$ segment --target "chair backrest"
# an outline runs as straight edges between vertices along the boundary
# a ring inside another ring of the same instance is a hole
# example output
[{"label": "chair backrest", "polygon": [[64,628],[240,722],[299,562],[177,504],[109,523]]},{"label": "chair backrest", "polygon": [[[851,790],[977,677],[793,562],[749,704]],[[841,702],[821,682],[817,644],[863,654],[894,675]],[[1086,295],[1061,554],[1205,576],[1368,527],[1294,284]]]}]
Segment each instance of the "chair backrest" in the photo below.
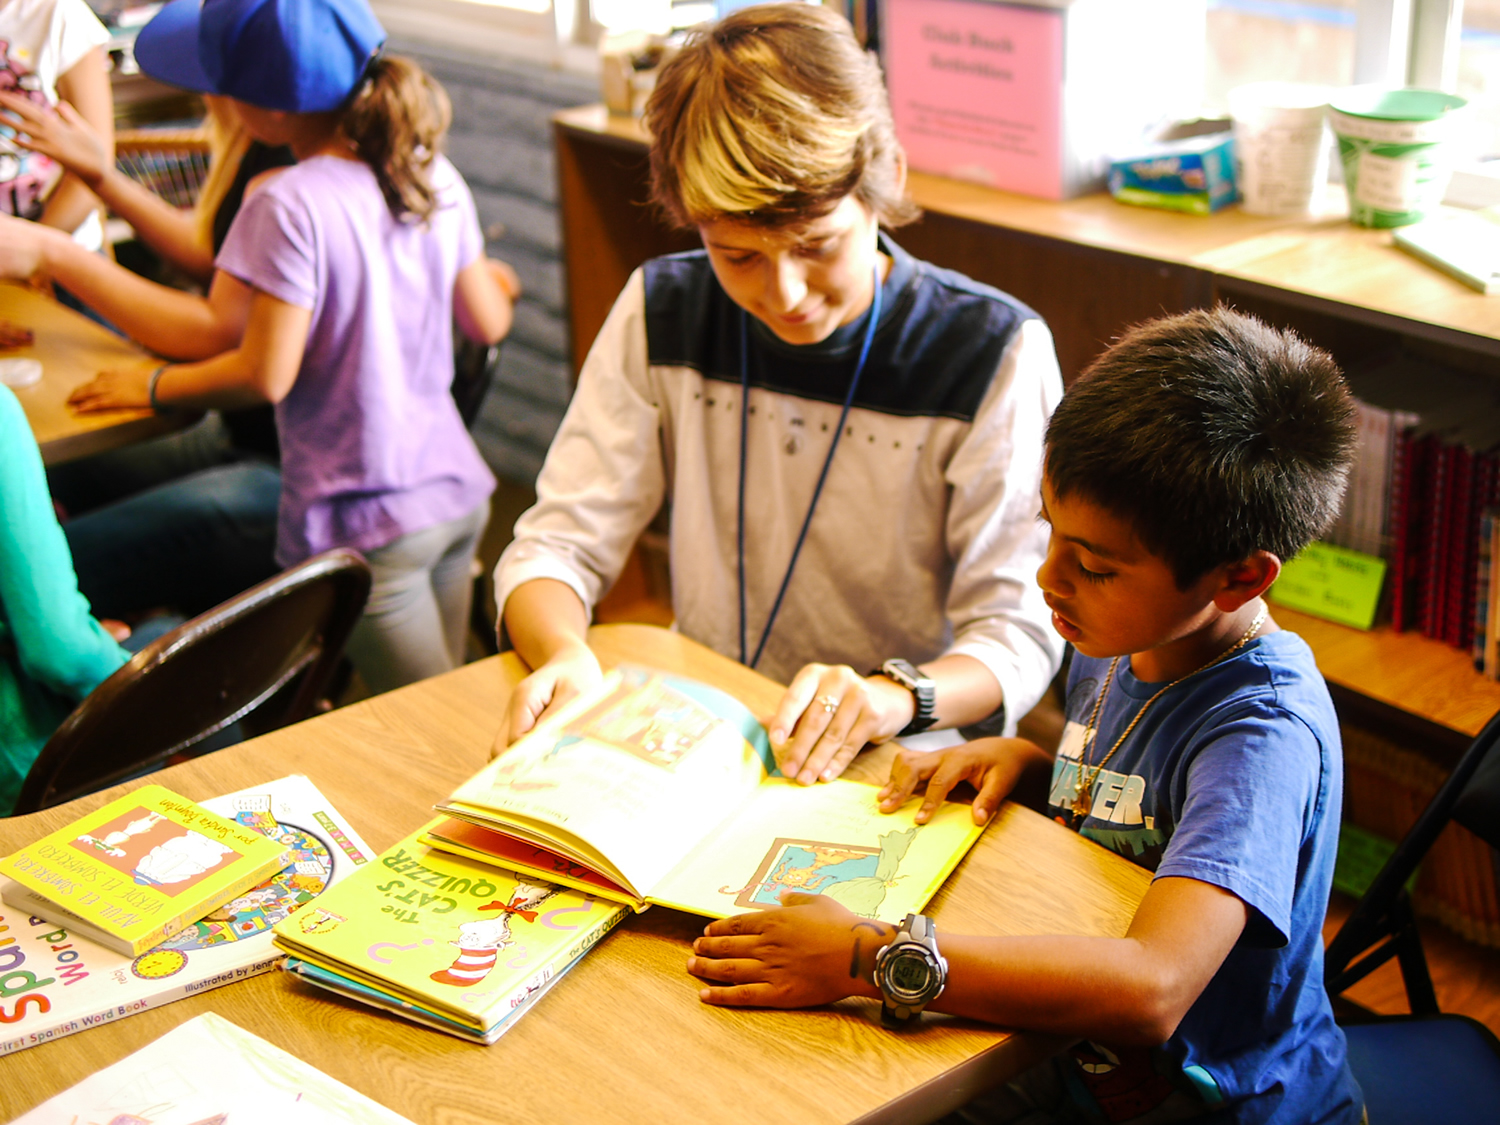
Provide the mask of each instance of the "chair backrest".
[{"label": "chair backrest", "polygon": [[466,428],[472,429],[494,377],[500,351],[500,344],[487,345],[471,340],[455,327],[454,336],[455,373],[451,391]]},{"label": "chair backrest", "polygon": [[1470,744],[1450,774],[1376,876],[1325,951],[1325,979],[1330,994],[1335,996],[1393,956],[1398,956],[1413,1013],[1429,1013],[1438,1011],[1405,886],[1450,820],[1455,820],[1494,846],[1500,846],[1500,754],[1492,753],[1500,742],[1500,715],[1498,711]]},{"label": "chair backrest", "polygon": [[82,796],[157,767],[241,719],[257,734],[308,717],[315,709],[368,597],[371,578],[366,562],[354,551],[339,549],[315,556],[232,598],[153,641],[92,692],[64,722],[42,750],[24,782],[15,812],[30,812]]}]

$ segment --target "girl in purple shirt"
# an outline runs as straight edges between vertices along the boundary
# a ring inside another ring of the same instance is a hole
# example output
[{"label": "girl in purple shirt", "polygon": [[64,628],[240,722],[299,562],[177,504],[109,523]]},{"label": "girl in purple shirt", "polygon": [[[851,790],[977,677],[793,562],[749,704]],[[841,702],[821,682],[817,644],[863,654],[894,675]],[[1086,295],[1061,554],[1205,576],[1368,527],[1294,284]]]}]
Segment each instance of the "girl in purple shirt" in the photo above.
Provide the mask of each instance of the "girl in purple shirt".
[{"label": "girl in purple shirt", "polygon": [[0,230],[0,273],[54,275],[150,348],[197,361],[102,373],[72,396],[81,412],[145,406],[199,408],[275,403],[284,470],[276,555],[283,566],[338,545],[360,549],[370,562],[375,581],[366,612],[350,643],[350,654],[368,687],[378,692],[449,669],[461,660],[467,624],[471,561],[485,524],[493,481],[451,399],[453,320],[472,338],[495,343],[509,329],[516,286],[507,268],[486,258],[472,198],[458,173],[437,150],[450,118],[444,93],[414,62],[379,53],[384,34],[364,0],[312,0],[292,22],[269,0],[177,0],[142,31],[137,47],[180,86],[228,96],[253,138],[292,149],[299,163],[252,187],[220,253],[208,297],[177,293],[138,303],[118,283],[94,285],[98,271],[56,239],[38,238],[14,247],[10,227]]}]

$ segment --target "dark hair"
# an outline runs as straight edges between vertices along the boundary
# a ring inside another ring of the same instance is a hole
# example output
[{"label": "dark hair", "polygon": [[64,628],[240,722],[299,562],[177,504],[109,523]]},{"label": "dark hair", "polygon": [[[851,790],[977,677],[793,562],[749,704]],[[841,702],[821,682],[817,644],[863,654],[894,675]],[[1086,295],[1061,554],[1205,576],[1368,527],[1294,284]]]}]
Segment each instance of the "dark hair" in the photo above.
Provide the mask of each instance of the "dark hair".
[{"label": "dark hair", "polygon": [[821,217],[852,193],[889,228],[913,220],[918,212],[905,193],[902,177],[903,160],[877,58],[860,47],[847,21],[824,6],[784,2],[744,8],[690,33],[682,49],[663,66],[643,116],[653,139],[650,155],[653,199],[679,227],[727,218],[778,227]]},{"label": "dark hair", "polygon": [[437,206],[437,196],[427,175],[451,120],[451,106],[443,88],[415,61],[396,55],[381,55],[372,60],[362,83],[341,116],[341,128],[360,158],[373,169],[382,193],[392,213],[400,220],[425,221]]},{"label": "dark hair", "polygon": [[1132,328],[1091,365],[1065,395],[1047,428],[1045,466],[1049,486],[1057,497],[1077,495],[1130,522],[1144,547],[1169,564],[1183,590],[1212,569],[1264,549],[1287,561],[1328,528],[1337,514],[1355,448],[1354,404],[1334,359],[1290,332],[1277,330],[1254,318],[1221,307],[1159,319]]}]

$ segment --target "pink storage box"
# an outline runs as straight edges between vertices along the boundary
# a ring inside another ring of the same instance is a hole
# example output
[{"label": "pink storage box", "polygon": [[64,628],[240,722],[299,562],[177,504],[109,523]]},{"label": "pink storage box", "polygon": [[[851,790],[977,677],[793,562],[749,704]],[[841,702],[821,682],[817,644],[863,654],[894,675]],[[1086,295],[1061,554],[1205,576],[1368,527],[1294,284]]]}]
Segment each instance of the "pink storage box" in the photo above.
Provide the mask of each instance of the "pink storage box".
[{"label": "pink storage box", "polygon": [[897,132],[913,169],[1049,199],[1067,198],[1103,187],[1113,152],[1128,150],[1167,121],[1197,115],[1202,96],[1205,37],[1205,4],[1194,0],[887,0],[882,38],[885,67]]}]

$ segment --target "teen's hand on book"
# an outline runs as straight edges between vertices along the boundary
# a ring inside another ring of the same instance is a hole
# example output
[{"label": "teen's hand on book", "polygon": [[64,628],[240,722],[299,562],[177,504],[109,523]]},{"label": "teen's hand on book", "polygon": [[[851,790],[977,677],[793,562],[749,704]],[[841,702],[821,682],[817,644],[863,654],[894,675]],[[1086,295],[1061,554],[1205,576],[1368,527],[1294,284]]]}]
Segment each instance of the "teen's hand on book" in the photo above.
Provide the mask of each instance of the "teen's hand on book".
[{"label": "teen's hand on book", "polygon": [[603,674],[597,659],[585,645],[580,644],[560,652],[516,686],[508,703],[497,752],[532,730],[543,717],[583,692],[591,690],[602,680]]},{"label": "teen's hand on book", "polygon": [[846,665],[808,664],[797,673],[783,697],[767,730],[781,773],[805,785],[837,778],[866,744],[893,738],[911,719],[915,704],[910,691],[880,677],[866,679]]},{"label": "teen's hand on book", "polygon": [[100,372],[93,380],[77,388],[69,395],[68,404],[78,413],[90,413],[124,409],[149,409],[151,405],[150,396],[150,376],[155,367],[142,367],[137,369],[113,369]]},{"label": "teen's hand on book", "polygon": [[916,823],[926,823],[955,786],[967,780],[977,791],[972,807],[974,822],[984,826],[1010,792],[1027,765],[1046,758],[1045,752],[1027,740],[1010,738],[987,738],[937,752],[901,751],[893,761],[889,780],[877,795],[881,812],[894,812],[908,800],[922,782],[926,783],[925,800],[915,816]]},{"label": "teen's hand on book", "polygon": [[875,952],[895,936],[894,926],[860,917],[829,897],[787,891],[782,897],[783,906],[714,921],[694,943],[694,956],[686,963],[689,973],[713,984],[700,991],[700,999],[709,1004],[738,1007],[802,1008],[831,1003],[852,995],[880,997],[871,980]]},{"label": "teen's hand on book", "polygon": [[91,189],[98,187],[109,165],[105,144],[92,127],[67,101],[58,102],[54,110],[41,106],[27,98],[8,93],[0,93],[0,122],[15,130],[13,141],[17,146],[48,156],[76,175]]}]

